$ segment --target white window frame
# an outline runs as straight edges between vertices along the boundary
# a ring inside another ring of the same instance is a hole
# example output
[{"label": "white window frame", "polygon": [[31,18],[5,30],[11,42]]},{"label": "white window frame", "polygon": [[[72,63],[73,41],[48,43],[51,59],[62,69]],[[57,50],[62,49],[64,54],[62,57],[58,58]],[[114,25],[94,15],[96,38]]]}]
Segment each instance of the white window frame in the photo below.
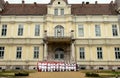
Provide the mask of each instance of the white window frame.
[{"label": "white window frame", "polygon": [[64,15],[64,9],[62,7],[61,11],[61,15]]},{"label": "white window frame", "polygon": [[98,37],[102,36],[101,35],[101,29],[100,25],[96,24],[95,27],[95,35]]},{"label": "white window frame", "polygon": [[118,36],[118,26],[116,24],[112,24],[112,35],[114,36]]},{"label": "white window frame", "polygon": [[54,15],[58,15],[58,8],[55,8],[54,11]]},{"label": "white window frame", "polygon": [[18,36],[23,36],[24,26],[21,24],[19,24],[18,27]]},{"label": "white window frame", "polygon": [[40,36],[40,26],[41,25],[37,24],[35,26],[35,36]]},{"label": "white window frame", "polygon": [[82,25],[78,25],[78,37],[84,37],[84,26]]},{"label": "white window frame", "polygon": [[37,47],[34,47],[34,54],[33,58],[36,59],[40,58],[39,57],[39,47],[35,46]]},{"label": "white window frame", "polygon": [[6,36],[7,34],[7,24],[3,24],[2,27],[1,36]]},{"label": "white window frame", "polygon": [[120,59],[120,48],[118,47],[116,47],[114,48],[115,52],[115,57],[116,59]]},{"label": "white window frame", "polygon": [[4,52],[5,48],[6,47],[0,47],[0,59],[3,59],[4,58],[4,54],[5,50]]},{"label": "white window frame", "polygon": [[97,58],[99,59],[103,59],[103,52],[102,47],[97,47]]},{"label": "white window frame", "polygon": [[21,59],[22,57],[22,47],[17,47],[16,54],[16,59]]},{"label": "white window frame", "polygon": [[84,47],[80,47],[79,50],[80,59],[85,59],[85,48]]}]

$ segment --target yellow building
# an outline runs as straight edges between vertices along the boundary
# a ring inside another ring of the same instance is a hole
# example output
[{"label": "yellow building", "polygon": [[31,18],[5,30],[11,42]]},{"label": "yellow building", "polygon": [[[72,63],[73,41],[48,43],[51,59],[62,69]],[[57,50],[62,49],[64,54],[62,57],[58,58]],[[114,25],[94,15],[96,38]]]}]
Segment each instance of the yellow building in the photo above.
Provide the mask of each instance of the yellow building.
[{"label": "yellow building", "polygon": [[88,2],[83,2],[80,4],[69,4],[67,0],[51,0],[49,4],[39,4],[35,2],[32,4],[26,4],[25,1],[22,1],[22,4],[11,4],[7,2],[4,2],[4,0],[0,0],[0,69],[35,69],[38,61],[61,61],[69,63],[76,63],[79,65],[80,69],[120,69],[120,29],[119,22],[120,4],[120,0],[116,0],[115,2],[111,1],[110,3],[106,4],[98,4],[97,1],[95,3],[91,4]]}]

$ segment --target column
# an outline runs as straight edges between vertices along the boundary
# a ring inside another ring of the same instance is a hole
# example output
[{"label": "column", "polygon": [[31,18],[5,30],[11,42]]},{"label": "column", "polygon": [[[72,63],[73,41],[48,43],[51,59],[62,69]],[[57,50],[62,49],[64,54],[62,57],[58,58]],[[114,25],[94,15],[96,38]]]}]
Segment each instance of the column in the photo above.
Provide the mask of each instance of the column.
[{"label": "column", "polygon": [[44,54],[43,52],[44,56],[43,54],[43,60],[47,60],[48,53],[47,50],[47,42],[46,38],[47,34],[47,30],[45,30],[44,33]]},{"label": "column", "polygon": [[75,52],[74,41],[72,41],[71,48],[71,57],[72,61],[75,61]]},{"label": "column", "polygon": [[45,41],[44,46],[44,60],[47,60],[47,54],[48,56],[47,47],[47,43]]}]

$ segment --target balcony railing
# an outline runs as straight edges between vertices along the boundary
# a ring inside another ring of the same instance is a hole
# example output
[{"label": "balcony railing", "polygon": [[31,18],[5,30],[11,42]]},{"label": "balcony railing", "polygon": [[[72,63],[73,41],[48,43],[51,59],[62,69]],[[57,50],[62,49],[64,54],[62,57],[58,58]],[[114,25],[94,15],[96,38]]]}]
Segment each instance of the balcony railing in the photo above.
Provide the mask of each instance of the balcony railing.
[{"label": "balcony railing", "polygon": [[56,34],[48,34],[50,33],[46,34],[46,37],[50,37],[59,38],[71,37],[71,36],[70,32],[69,34],[60,34],[54,35]]},{"label": "balcony railing", "polygon": [[71,41],[74,37],[73,32],[72,32],[61,34],[57,33],[59,34],[55,34],[47,33],[47,31],[45,31],[44,38],[45,40],[50,41]]},{"label": "balcony railing", "polygon": [[47,31],[45,31],[44,38],[49,38],[47,37],[56,38],[74,38],[73,31],[73,29],[71,32],[62,34],[60,33],[54,34],[56,33],[47,33]]}]

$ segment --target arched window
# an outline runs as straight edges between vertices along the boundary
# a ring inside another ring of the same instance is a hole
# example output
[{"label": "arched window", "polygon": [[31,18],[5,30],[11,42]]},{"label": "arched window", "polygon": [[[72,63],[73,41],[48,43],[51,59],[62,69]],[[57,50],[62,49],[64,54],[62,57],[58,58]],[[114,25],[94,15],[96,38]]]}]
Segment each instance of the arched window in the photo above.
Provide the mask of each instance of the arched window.
[{"label": "arched window", "polygon": [[60,25],[59,25],[55,27],[55,36],[58,37],[63,37],[64,35],[64,27]]}]

